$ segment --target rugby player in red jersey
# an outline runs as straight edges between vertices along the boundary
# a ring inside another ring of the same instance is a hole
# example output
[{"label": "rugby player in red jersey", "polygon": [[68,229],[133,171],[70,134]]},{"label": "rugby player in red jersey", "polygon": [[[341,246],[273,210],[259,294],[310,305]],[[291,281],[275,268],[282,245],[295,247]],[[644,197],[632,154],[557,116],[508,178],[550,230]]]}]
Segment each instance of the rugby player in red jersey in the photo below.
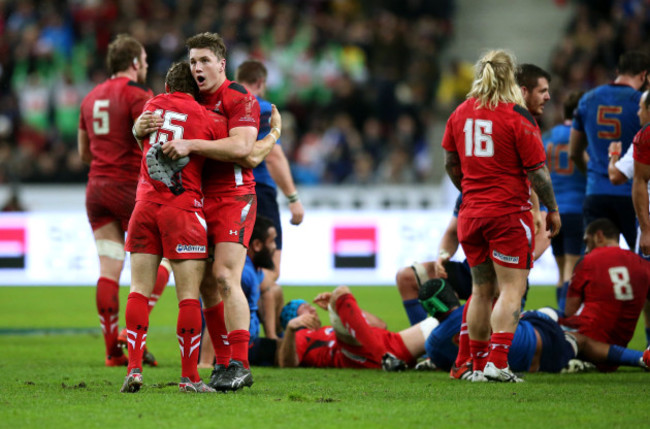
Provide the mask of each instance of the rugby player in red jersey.
[{"label": "rugby player in red jersey", "polygon": [[[163,144],[164,153],[174,159],[193,153],[210,158],[206,163],[203,176],[204,206],[208,228],[209,245],[214,247],[214,262],[211,270],[207,270],[201,288],[206,324],[215,349],[217,361],[209,385],[219,390],[235,390],[253,383],[248,361],[250,310],[241,286],[241,278],[247,248],[255,221],[256,209],[255,183],[251,167],[258,165],[249,158],[254,158],[259,162],[271,149],[280,136],[278,130],[273,130],[256,145],[260,110],[256,98],[241,85],[226,78],[226,45],[217,33],[202,33],[187,39],[191,69],[200,91],[199,102],[208,109],[225,115],[228,123],[228,137],[217,141],[176,139]],[[156,130],[161,122],[155,116],[142,116],[136,125],[136,135],[145,135]]]},{"label": "rugby player in red jersey", "polygon": [[[86,190],[86,209],[96,243],[100,267],[100,276],[97,283],[96,303],[106,346],[106,366],[126,365],[127,360],[118,342],[119,280],[125,258],[124,235],[135,204],[135,197],[142,153],[130,131],[134,121],[141,113],[145,102],[153,96],[152,92],[144,86],[147,70],[147,55],[142,45],[130,36],[121,34],[108,46],[107,65],[112,77],[93,89],[82,101],[78,134],[78,149],[82,160],[90,165],[89,178]],[[166,261],[159,267],[156,285],[149,302],[149,312],[168,283],[169,267]],[[155,357],[145,350],[145,362],[156,366]]]},{"label": "rugby player in red jersey", "polygon": [[[530,198],[530,184],[548,210],[546,223],[553,236],[558,233],[561,223],[548,171],[545,165],[545,154],[537,124],[526,108],[521,91],[515,80],[515,59],[504,50],[489,51],[476,63],[476,79],[466,101],[453,112],[447,123],[442,145],[446,152],[446,169],[452,181],[464,195],[458,218],[458,236],[472,271],[472,299],[468,307],[467,318],[475,381],[522,381],[511,372],[507,363],[508,351],[519,320],[521,300],[526,288],[526,280],[533,263],[534,235]],[[497,282],[499,295],[492,311],[493,299],[497,292]]]},{"label": "rugby player in red jersey", "polygon": [[283,307],[281,314],[281,323],[286,330],[278,351],[278,366],[283,367],[292,367],[303,366],[307,367],[366,368],[382,368],[383,358],[387,355],[396,362],[402,362],[409,366],[413,366],[417,358],[424,353],[424,342],[433,329],[438,325],[438,321],[430,317],[419,323],[399,332],[388,331],[384,322],[373,315],[360,309],[355,298],[347,286],[340,286],[332,292],[319,294],[314,301],[320,307],[329,311],[332,326],[323,326],[314,307],[303,300],[293,300]]},{"label": "rugby player in red jersey", "polygon": [[633,252],[619,248],[619,230],[610,219],[600,218],[589,224],[585,231],[586,254],[576,265],[568,290],[565,311],[565,317],[560,319],[560,323],[575,330],[574,335],[578,340],[582,358],[595,363],[600,371],[613,371],[620,365],[635,365],[641,358],[642,352],[624,349],[632,338],[641,312],[650,297],[650,262],[646,261]]},{"label": "rugby player in red jersey", "polygon": [[182,373],[179,387],[182,392],[216,392],[201,381],[197,368],[202,323],[199,290],[207,256],[207,227],[203,212],[203,195],[201,189],[201,177],[205,159],[201,156],[193,154],[179,160],[174,161],[162,154],[162,143],[175,138],[196,138],[217,139],[227,136],[225,119],[221,120],[196,102],[198,89],[187,63],[176,63],[170,68],[166,77],[166,93],[156,96],[145,105],[144,110],[154,112],[164,120],[160,129],[143,141],[143,155],[135,209],[129,225],[126,247],[131,253],[132,283],[126,310],[129,357],[128,373],[121,392],[137,392],[142,384],[142,348],[146,341],[149,319],[145,308],[155,280],[156,268],[163,256],[169,259],[175,276],[179,308],[177,332],[181,353]]}]

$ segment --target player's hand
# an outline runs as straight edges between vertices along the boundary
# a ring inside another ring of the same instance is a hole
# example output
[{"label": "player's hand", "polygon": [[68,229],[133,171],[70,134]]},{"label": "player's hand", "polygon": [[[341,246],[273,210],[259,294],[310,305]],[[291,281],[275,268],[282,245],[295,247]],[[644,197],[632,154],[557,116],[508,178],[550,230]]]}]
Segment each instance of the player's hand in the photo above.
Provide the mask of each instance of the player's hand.
[{"label": "player's hand", "polygon": [[292,216],[291,215],[290,223],[293,225],[298,225],[302,223],[304,215],[304,208],[300,200],[288,204],[288,206],[290,211]]},{"label": "player's hand", "polygon": [[159,115],[155,115],[154,112],[148,111],[144,111],[136,121],[134,125],[134,129],[137,136],[143,138],[153,132],[157,131],[163,124],[163,118]]},{"label": "player's hand", "polygon": [[444,266],[444,264],[450,260],[450,256],[439,256],[437,260],[436,260],[434,264],[435,276],[434,278],[441,278],[445,279],[449,276],[448,275]]},{"label": "player's hand", "polygon": [[641,234],[639,240],[639,248],[642,253],[642,255],[650,255],[650,231],[641,231]]},{"label": "player's hand", "polygon": [[273,128],[278,128],[281,133],[282,127],[282,121],[281,116],[278,109],[277,108],[273,103],[272,106],[272,110],[270,120],[270,127]]},{"label": "player's hand", "polygon": [[558,211],[552,211],[547,213],[546,220],[546,230],[549,231],[549,237],[551,238],[556,236],[559,232],[561,225],[560,215]]},{"label": "player's hand", "polygon": [[287,329],[293,330],[294,331],[300,328],[304,327],[310,330],[316,330],[321,327],[321,323],[319,318],[317,314],[306,313],[290,320],[287,325]]},{"label": "player's hand", "polygon": [[317,305],[321,308],[326,310],[331,299],[332,293],[330,292],[324,292],[319,294],[318,294],[314,300],[313,299],[313,303]]},{"label": "player's hand", "polygon": [[610,159],[614,157],[615,156],[619,158],[622,152],[622,143],[619,141],[614,141],[616,142],[611,142],[608,149],[608,155]]},{"label": "player's hand", "polygon": [[163,153],[167,156],[173,160],[175,160],[182,157],[187,156],[191,153],[191,146],[190,141],[181,139],[175,139],[170,141],[163,143],[162,148]]}]

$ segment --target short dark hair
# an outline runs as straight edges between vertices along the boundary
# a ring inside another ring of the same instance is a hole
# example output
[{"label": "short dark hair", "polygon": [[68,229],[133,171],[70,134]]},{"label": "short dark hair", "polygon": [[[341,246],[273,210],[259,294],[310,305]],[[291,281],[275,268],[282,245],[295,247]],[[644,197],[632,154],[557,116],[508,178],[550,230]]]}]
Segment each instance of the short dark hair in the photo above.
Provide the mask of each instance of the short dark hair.
[{"label": "short dark hair", "polygon": [[578,105],[579,101],[584,93],[584,91],[577,90],[570,93],[565,100],[563,104],[564,119],[573,119],[574,113]]},{"label": "short dark hair", "polygon": [[620,232],[619,228],[608,218],[598,218],[590,223],[587,227],[585,231],[586,235],[591,236],[595,235],[597,231],[601,231],[606,239],[616,240],[619,238]]},{"label": "short dark hair", "polygon": [[257,239],[263,242],[265,242],[269,235],[269,228],[275,226],[272,220],[265,216],[257,214],[256,220],[250,239],[251,244],[253,240]]},{"label": "short dark hair", "polygon": [[631,51],[623,54],[619,57],[617,72],[620,75],[628,75],[633,76],[646,71],[650,70],[650,57],[645,53],[637,51]]},{"label": "short dark hair", "polygon": [[516,71],[516,78],[517,82],[520,87],[525,87],[531,90],[537,86],[539,78],[545,78],[550,84],[551,80],[551,75],[540,67],[532,64],[521,64]]},{"label": "short dark hair", "polygon": [[245,61],[239,65],[236,71],[235,77],[235,81],[241,83],[252,84],[262,79],[266,79],[268,74],[267,70],[264,64],[260,61],[254,59],[250,59]]},{"label": "short dark hair", "polygon": [[127,34],[119,34],[114,41],[109,44],[106,60],[107,69],[111,75],[119,72],[128,70],[130,66],[136,62],[139,62],[142,53],[143,47],[141,43],[131,36]]},{"label": "short dark hair", "polygon": [[169,88],[169,92],[181,92],[190,94],[196,98],[200,92],[198,86],[192,75],[190,66],[188,62],[183,61],[172,64],[166,75],[165,82]]},{"label": "short dark hair", "polygon": [[218,59],[226,59],[227,49],[225,43],[222,37],[217,33],[204,32],[191,37],[186,42],[187,50],[208,48],[216,55]]}]

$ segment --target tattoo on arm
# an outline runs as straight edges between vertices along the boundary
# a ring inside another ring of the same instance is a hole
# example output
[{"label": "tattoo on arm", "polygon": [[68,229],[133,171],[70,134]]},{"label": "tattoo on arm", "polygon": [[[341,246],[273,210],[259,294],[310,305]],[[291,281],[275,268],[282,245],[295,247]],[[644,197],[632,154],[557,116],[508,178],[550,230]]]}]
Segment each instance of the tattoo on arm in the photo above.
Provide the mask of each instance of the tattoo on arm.
[{"label": "tattoo on arm", "polygon": [[448,174],[453,183],[458,189],[462,191],[461,186],[462,175],[463,177],[459,156],[457,152],[446,151],[445,160],[445,167]]},{"label": "tattoo on arm", "polygon": [[547,166],[531,171],[527,171],[528,178],[534,190],[537,194],[541,202],[547,207],[557,207],[549,172]]},{"label": "tattoo on arm", "polygon": [[513,321],[515,325],[519,323],[520,315],[520,310],[518,309],[514,312],[513,313]]}]

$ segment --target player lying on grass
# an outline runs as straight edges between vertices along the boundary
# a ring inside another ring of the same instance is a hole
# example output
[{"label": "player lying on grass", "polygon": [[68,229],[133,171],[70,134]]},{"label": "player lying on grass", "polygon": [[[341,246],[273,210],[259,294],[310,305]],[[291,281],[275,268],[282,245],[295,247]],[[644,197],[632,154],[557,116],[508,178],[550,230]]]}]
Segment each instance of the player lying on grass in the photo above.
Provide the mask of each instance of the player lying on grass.
[{"label": "player lying on grass", "polygon": [[430,318],[399,332],[388,331],[385,324],[375,316],[360,309],[355,298],[347,286],[340,286],[332,292],[321,293],[314,299],[314,303],[329,311],[332,326],[323,326],[315,308],[303,300],[293,300],[283,307],[281,314],[281,323],[286,329],[278,351],[278,363],[280,367],[299,367],[372,368],[381,368],[383,356],[387,355],[413,366],[420,355],[424,354],[424,340],[438,323],[434,319]]}]

